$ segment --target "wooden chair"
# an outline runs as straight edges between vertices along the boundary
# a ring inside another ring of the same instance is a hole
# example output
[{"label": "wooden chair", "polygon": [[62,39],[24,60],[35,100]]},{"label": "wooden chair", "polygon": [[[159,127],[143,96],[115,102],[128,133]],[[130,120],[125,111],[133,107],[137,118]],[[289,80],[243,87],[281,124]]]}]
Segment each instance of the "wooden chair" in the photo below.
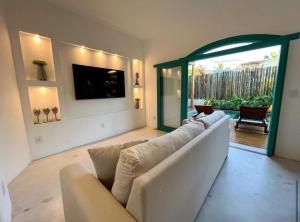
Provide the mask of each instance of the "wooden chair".
[{"label": "wooden chair", "polygon": [[213,106],[199,105],[195,105],[195,107],[197,112],[196,116],[197,115],[203,112],[204,112],[205,115],[208,115],[214,112],[213,108],[211,107]]},{"label": "wooden chair", "polygon": [[256,126],[264,127],[264,133],[268,134],[268,126],[266,122],[266,120],[267,108],[261,107],[240,107],[240,116],[237,122],[236,123],[235,129],[237,129],[239,128],[239,124],[242,124]]}]

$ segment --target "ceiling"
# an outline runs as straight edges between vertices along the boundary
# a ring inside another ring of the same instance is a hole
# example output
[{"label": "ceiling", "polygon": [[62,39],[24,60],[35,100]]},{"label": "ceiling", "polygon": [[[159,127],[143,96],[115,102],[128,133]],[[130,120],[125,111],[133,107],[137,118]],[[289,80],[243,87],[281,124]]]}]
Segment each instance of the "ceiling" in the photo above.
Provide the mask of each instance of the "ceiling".
[{"label": "ceiling", "polygon": [[300,8],[299,0],[241,0],[84,0],[46,0],[57,6],[71,11],[79,15],[107,25],[137,38],[144,40],[153,39],[166,34],[170,31],[177,29],[184,29],[185,26],[194,25],[196,29],[205,29],[212,26],[222,24],[224,18],[226,18],[226,22],[232,22],[233,25],[241,20],[246,23],[255,17],[260,16],[264,19],[271,17],[279,16],[285,10],[289,13],[296,13],[297,15]]}]

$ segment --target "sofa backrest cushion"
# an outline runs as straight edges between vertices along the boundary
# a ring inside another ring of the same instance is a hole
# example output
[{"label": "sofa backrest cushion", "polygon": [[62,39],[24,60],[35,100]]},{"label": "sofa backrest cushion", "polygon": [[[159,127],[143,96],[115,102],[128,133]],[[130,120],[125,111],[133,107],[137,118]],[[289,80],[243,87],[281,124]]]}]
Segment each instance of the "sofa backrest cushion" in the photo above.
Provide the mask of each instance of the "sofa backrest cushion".
[{"label": "sofa backrest cushion", "polygon": [[204,117],[197,119],[197,121],[199,121],[203,123],[206,129],[207,128],[208,128],[213,124],[224,117],[225,115],[226,114],[222,111],[214,111],[212,114],[208,115],[207,115]]},{"label": "sofa backrest cushion", "polygon": [[98,178],[105,187],[109,190],[111,190],[114,181],[116,168],[120,153],[122,150],[148,141],[149,140],[140,140],[138,141],[134,141],[123,144],[120,144],[103,147],[96,148],[90,149],[88,151],[91,158],[93,162],[96,173]]},{"label": "sofa backrest cushion", "polygon": [[146,143],[140,144],[122,151],[121,152],[116,171],[115,180],[112,189],[112,193],[118,201],[124,205],[127,203],[132,187],[134,179],[145,173],[162,161],[170,155],[182,147],[205,130],[203,124],[187,124],[166,135],[153,139]]},{"label": "sofa backrest cushion", "polygon": [[149,222],[155,222],[168,221],[177,222],[194,221],[196,216],[208,193],[222,165],[224,160],[228,154],[229,146],[229,126],[230,121],[228,116],[225,116],[187,144],[158,164],[146,173],[135,179],[126,208],[138,221]]}]

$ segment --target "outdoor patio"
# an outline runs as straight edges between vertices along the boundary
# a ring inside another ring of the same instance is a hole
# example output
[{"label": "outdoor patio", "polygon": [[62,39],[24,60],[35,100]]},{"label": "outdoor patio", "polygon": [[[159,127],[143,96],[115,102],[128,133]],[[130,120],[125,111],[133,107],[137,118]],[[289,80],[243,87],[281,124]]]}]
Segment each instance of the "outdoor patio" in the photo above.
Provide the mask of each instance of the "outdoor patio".
[{"label": "outdoor patio", "polygon": [[268,135],[263,133],[263,130],[260,128],[240,125],[242,126],[237,130],[234,129],[237,120],[233,119],[231,119],[230,132],[230,136],[231,142],[235,142],[236,143],[260,148],[265,149],[267,143]]},{"label": "outdoor patio", "polygon": [[[199,61],[190,64],[189,69],[188,116],[190,117],[198,113],[194,107],[198,105],[210,106],[214,110],[221,110],[231,117],[231,121],[230,134],[231,142],[249,146],[258,147],[265,150],[269,135],[264,133],[264,128],[267,132],[267,125],[269,125],[271,118],[274,85],[275,77],[277,72],[278,54],[276,51],[263,52],[264,58],[256,61],[251,61],[242,63],[237,57],[235,63],[224,58],[220,64],[216,61]],[[235,131],[236,122],[241,115],[243,124],[239,124],[240,127]]]},{"label": "outdoor patio", "polygon": [[[268,135],[264,133],[262,128],[260,127],[250,126],[240,125],[239,129],[235,130],[236,121],[237,121],[238,114],[237,114],[233,112],[227,112],[225,113],[231,117],[230,122],[230,141],[236,143],[259,148],[265,149],[267,143]],[[196,114],[197,113],[195,110],[189,109],[189,117]]]}]

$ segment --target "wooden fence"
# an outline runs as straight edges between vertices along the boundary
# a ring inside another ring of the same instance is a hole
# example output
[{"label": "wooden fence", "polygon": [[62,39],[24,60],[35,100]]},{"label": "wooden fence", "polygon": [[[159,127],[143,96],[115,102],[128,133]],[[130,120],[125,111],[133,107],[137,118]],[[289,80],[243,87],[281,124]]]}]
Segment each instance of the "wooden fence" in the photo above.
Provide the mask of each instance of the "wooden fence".
[{"label": "wooden fence", "polygon": [[[194,99],[202,99],[206,98],[221,99],[231,98],[235,96],[244,97],[267,95],[271,94],[273,90],[275,76],[277,72],[277,66],[269,66],[271,67],[257,68],[252,68],[238,69],[226,71],[222,71],[216,74],[208,73],[202,75],[198,75],[194,76]],[[192,76],[189,76],[189,98],[191,98],[193,92],[191,88],[192,84]]]}]

